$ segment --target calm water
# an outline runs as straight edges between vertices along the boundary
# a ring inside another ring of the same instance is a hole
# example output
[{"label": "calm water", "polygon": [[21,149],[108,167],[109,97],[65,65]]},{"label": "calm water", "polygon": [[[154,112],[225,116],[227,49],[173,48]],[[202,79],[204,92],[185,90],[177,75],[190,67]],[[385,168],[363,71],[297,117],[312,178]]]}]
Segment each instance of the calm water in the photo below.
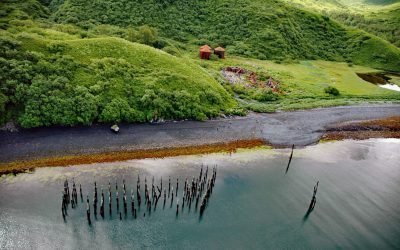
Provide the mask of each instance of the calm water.
[{"label": "calm water", "polygon": [[[391,249],[400,248],[400,140],[388,139],[360,141],[347,141],[326,143],[295,150],[289,173],[284,175],[290,149],[272,150],[263,149],[239,152],[234,154],[217,154],[202,156],[189,156],[155,160],[151,159],[63,168],[41,168],[30,174],[21,174],[15,177],[8,176],[0,178],[0,249],[25,248],[54,249],[58,248],[77,249],[95,248],[100,249],[139,248],[147,247],[152,248],[190,249],[195,248],[224,249],[307,248],[325,249],[330,248]],[[95,220],[92,215],[92,227],[87,224],[84,204],[79,202],[77,210],[69,209],[68,221],[63,221],[60,207],[63,182],[66,177],[82,184],[84,194],[90,193],[90,200],[93,200],[93,181],[106,190],[109,179],[113,184],[117,179],[121,187],[124,177],[129,191],[136,185],[137,174],[141,175],[143,189],[144,175],[150,183],[153,175],[157,184],[162,175],[164,188],[169,175],[175,188],[176,178],[180,178],[180,191],[177,196],[182,196],[183,178],[197,176],[201,165],[218,165],[218,173],[215,187],[209,204],[201,221],[193,208],[190,212],[186,209],[175,217],[175,202],[172,208],[159,206],[150,216],[143,217],[143,209],[136,220],[129,215],[121,221],[115,213],[109,218],[107,205],[104,221],[100,216]],[[305,219],[306,213],[316,181],[320,181],[315,210]]]}]

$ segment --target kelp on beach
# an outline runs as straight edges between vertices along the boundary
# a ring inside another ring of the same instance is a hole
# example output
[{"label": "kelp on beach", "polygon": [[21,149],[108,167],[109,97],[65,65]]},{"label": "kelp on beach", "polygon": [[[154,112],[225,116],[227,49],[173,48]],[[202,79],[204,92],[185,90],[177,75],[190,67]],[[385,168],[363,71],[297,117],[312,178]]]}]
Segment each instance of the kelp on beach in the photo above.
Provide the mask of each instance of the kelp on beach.
[{"label": "kelp on beach", "polygon": [[220,152],[234,152],[238,149],[243,148],[252,148],[267,145],[267,143],[260,139],[253,139],[249,140],[240,140],[223,143],[219,143],[182,147],[164,148],[124,151],[119,151],[99,153],[94,154],[61,156],[52,157],[3,163],[0,164],[0,174],[7,174],[11,173],[15,174],[31,170],[35,168],[42,167],[65,166],[86,164],[110,162],[123,161],[135,159],[154,158],[162,158],[182,155],[205,154]]},{"label": "kelp on beach", "polygon": [[400,138],[400,116],[388,117],[390,118],[372,120],[357,122],[352,122],[340,124],[331,128],[327,129],[327,132],[322,136],[321,140],[338,140],[351,139],[360,140],[372,138]]}]

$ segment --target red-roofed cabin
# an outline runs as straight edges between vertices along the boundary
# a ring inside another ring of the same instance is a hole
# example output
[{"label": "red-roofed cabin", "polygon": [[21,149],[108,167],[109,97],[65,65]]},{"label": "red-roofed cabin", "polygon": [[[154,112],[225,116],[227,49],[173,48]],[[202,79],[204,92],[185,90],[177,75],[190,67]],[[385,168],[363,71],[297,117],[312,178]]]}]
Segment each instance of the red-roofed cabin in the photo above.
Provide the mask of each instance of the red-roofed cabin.
[{"label": "red-roofed cabin", "polygon": [[219,58],[224,59],[225,57],[225,49],[221,47],[218,47],[214,49],[214,54],[216,54]]},{"label": "red-roofed cabin", "polygon": [[203,45],[205,46],[200,47],[199,55],[201,59],[209,60],[212,53],[211,49],[212,48],[207,45]]}]

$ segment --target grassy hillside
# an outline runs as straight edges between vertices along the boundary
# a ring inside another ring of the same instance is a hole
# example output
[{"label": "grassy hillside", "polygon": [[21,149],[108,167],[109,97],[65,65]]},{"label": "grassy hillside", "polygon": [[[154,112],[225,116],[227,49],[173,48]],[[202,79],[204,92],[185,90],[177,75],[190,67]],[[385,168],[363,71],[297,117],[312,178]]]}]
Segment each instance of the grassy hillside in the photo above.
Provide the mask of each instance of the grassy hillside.
[{"label": "grassy hillside", "polygon": [[[99,24],[110,24],[125,27],[147,24],[157,28],[163,36],[179,41],[198,45],[206,43],[226,46],[230,54],[261,59],[284,61],[289,59],[320,59],[338,61],[355,61],[361,64],[385,69],[396,70],[400,69],[400,49],[394,48],[378,38],[357,30],[350,30],[324,16],[293,7],[289,4],[282,1],[272,0],[196,0],[192,1],[180,0],[171,1],[141,0],[120,0],[111,2],[106,0],[91,1],[79,0],[66,0],[53,5],[52,21],[63,23],[71,23],[87,29]],[[381,48],[379,55],[373,52],[375,48]],[[377,56],[381,57],[379,61],[374,61]]]},{"label": "grassy hillside", "polygon": [[[400,50],[388,42],[360,30],[347,28],[325,17],[286,4],[280,1],[238,1],[230,0],[182,1],[120,0],[112,2],[103,0],[96,1],[68,0],[63,1],[5,0],[0,3],[0,124],[12,120],[24,127],[88,124],[95,122],[138,122],[162,119],[194,119],[201,120],[221,114],[243,114],[245,110],[265,111],[286,110],[346,104],[370,101],[400,101],[400,94],[365,82],[356,76],[356,72],[371,72],[380,69],[400,70]],[[221,70],[229,66],[239,66],[255,72],[265,81],[270,77],[279,83],[279,92],[274,92],[268,87],[252,87],[234,86],[222,77]],[[227,60],[219,60],[214,55],[210,61],[198,60],[198,45],[208,43],[213,46],[222,45],[227,47]],[[336,95],[326,91],[334,88],[338,91]],[[353,64],[366,65],[370,67],[362,67]]]},{"label": "grassy hillside", "polygon": [[14,27],[0,33],[0,64],[1,74],[0,115],[2,122],[15,118],[24,127],[48,126],[56,124],[61,125],[89,124],[94,121],[107,122],[118,122],[123,121],[132,122],[156,119],[176,119],[191,118],[200,120],[216,116],[223,112],[227,112],[236,104],[233,99],[218,82],[203,69],[185,58],[179,58],[145,45],[134,43],[115,37],[103,37],[82,39],[77,36],[32,24]]},{"label": "grassy hillside", "polygon": [[398,28],[400,25],[400,1],[396,0],[373,0],[369,1],[365,0],[352,1],[346,0],[333,0],[329,1],[313,0],[286,0],[287,3],[304,8],[315,11],[328,16],[337,21],[348,26],[364,30],[368,32],[384,39],[390,42],[400,48],[400,29]]},{"label": "grassy hillside", "polygon": [[[240,98],[240,104],[244,107],[248,109],[260,112],[272,112],[278,110],[291,110],[341,105],[345,105],[361,103],[367,101],[392,101],[396,102],[400,101],[400,93],[395,91],[384,89],[365,81],[358,77],[356,73],[373,72],[378,71],[372,68],[360,66],[350,66],[346,63],[342,63],[323,61],[301,61],[297,63],[283,64],[268,61],[253,59],[246,59],[239,57],[230,57],[224,60],[214,61],[198,61],[199,64],[206,69],[216,78],[223,82],[224,80],[221,74],[221,69],[230,66],[238,66],[253,71],[260,75],[267,75],[279,81],[281,93],[274,100],[268,101],[258,101],[253,98],[251,89],[236,88],[235,85],[225,84],[226,88]],[[340,95],[335,97],[328,94],[323,91],[329,86],[334,87],[339,90]]]}]

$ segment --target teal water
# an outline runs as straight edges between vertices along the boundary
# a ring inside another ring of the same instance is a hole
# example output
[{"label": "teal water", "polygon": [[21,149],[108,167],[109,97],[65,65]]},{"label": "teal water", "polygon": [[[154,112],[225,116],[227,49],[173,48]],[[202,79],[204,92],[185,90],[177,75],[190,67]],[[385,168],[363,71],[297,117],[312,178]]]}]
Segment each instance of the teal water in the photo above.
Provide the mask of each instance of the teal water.
[{"label": "teal water", "polygon": [[[290,149],[273,150],[263,149],[243,151],[233,154],[215,154],[200,156],[188,156],[159,159],[136,160],[109,164],[99,164],[61,168],[41,168],[30,174],[22,174],[15,176],[3,176],[0,180],[0,249],[118,249],[131,248],[207,249],[228,249],[305,248],[322,249],[345,248],[374,249],[400,249],[400,140],[390,139],[374,139],[363,141],[346,141],[326,143],[295,150],[290,169],[285,176],[285,171]],[[153,175],[157,184],[162,176],[164,188],[170,175],[175,189],[176,177],[180,179],[178,197],[181,201],[183,180],[197,176],[202,165],[218,165],[217,179],[209,204],[201,220],[193,207],[190,212],[186,209],[175,217],[176,198],[172,209],[168,203],[163,210],[161,200],[156,210],[149,216],[143,217],[144,205],[136,220],[129,213],[121,222],[115,212],[110,219],[107,205],[104,220],[99,216],[96,221],[92,215],[92,226],[88,225],[85,212],[86,207],[79,199],[78,209],[68,209],[69,215],[64,223],[61,213],[61,192],[65,178],[81,183],[84,195],[88,193],[93,201],[93,181],[106,190],[109,182],[122,184],[122,179],[126,180],[128,194],[136,184],[137,174],[141,176],[142,186],[145,175],[150,183]],[[305,215],[313,193],[313,186],[320,181],[315,210],[306,219]]]}]

